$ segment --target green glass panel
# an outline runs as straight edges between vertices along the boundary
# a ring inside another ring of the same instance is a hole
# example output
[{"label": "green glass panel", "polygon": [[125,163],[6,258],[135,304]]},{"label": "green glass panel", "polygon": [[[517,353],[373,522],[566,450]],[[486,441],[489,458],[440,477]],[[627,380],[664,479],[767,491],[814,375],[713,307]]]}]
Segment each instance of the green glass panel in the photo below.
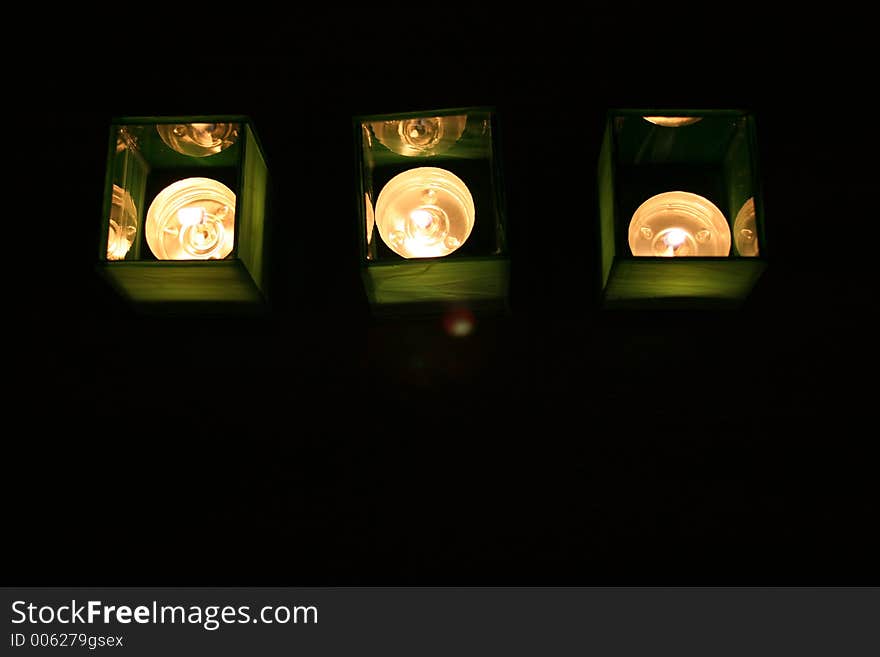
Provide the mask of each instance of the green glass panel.
[{"label": "green glass panel", "polygon": [[719,259],[715,260],[675,258],[646,259],[626,258],[617,261],[605,294],[606,304],[610,307],[644,307],[648,306],[689,308],[701,305],[718,306],[735,306],[745,299],[767,265],[758,258]]},{"label": "green glass panel", "polygon": [[263,289],[265,268],[263,249],[268,171],[258,144],[250,126],[245,126],[244,162],[241,186],[240,218],[237,253],[250,273],[256,285]]},{"label": "green glass panel", "polygon": [[612,159],[612,147],[611,130],[607,129],[603,139],[598,170],[598,186],[601,258],[602,283],[603,287],[607,284],[615,256],[614,201],[614,189]]},{"label": "green glass panel", "polygon": [[[99,259],[105,261],[109,259],[108,248],[108,236],[113,229],[113,223],[124,224],[135,232],[131,235],[123,237],[132,243],[125,255],[118,251],[112,259],[136,260],[140,258],[143,246],[143,227],[147,210],[145,206],[147,182],[151,168],[134,145],[134,141],[125,127],[113,126],[110,140],[101,237],[99,245]],[[129,222],[133,214],[134,225]]]},{"label": "green glass panel", "polygon": [[223,302],[244,303],[259,302],[261,297],[249,274],[239,260],[216,260],[202,262],[160,261],[122,262],[105,269],[107,276],[126,298],[135,303]]},{"label": "green glass panel", "polygon": [[402,304],[432,302],[452,303],[458,301],[474,301],[506,298],[508,288],[509,265],[506,259],[487,259],[472,260],[444,260],[440,259],[382,264],[365,269],[364,276],[368,298],[371,303],[386,304]]}]

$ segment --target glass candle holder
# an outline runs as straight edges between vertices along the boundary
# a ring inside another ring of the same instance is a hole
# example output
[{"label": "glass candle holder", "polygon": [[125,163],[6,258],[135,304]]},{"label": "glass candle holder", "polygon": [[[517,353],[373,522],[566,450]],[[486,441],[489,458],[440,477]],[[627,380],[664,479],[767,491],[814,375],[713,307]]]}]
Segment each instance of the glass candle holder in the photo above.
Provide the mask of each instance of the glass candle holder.
[{"label": "glass candle holder", "polygon": [[232,251],[234,240],[235,194],[221,182],[207,178],[194,177],[181,180],[167,187],[156,196],[148,211],[146,223],[146,236],[148,245],[153,254],[160,260],[194,260],[226,258]]},{"label": "glass candle holder", "polygon": [[727,256],[730,250],[731,236],[727,221],[721,211],[707,199],[699,195],[680,191],[671,191],[654,196],[643,203],[636,211],[631,219],[628,236],[629,247],[634,256],[684,257],[689,256]]},{"label": "glass candle holder", "polygon": [[475,208],[473,198],[465,183],[451,172],[437,167],[418,167],[399,174],[390,180],[383,188],[378,197],[375,213],[375,220],[382,240],[396,253],[405,258],[426,258],[447,256],[465,243],[471,233],[475,218]]}]

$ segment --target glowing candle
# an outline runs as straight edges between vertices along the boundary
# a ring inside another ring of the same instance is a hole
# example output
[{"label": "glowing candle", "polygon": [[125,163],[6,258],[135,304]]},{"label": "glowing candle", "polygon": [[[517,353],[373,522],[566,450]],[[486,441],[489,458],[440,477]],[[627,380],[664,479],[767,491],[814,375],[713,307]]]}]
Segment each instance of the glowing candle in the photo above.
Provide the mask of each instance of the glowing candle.
[{"label": "glowing candle", "polygon": [[731,236],[727,221],[719,209],[705,197],[686,192],[674,191],[657,195],[644,202],[635,212],[629,226],[628,241],[633,256],[681,257],[686,256],[727,256],[730,250]]},{"label": "glowing candle", "polygon": [[145,230],[148,246],[156,258],[163,260],[200,260],[225,258],[232,251],[234,238],[235,193],[218,181],[207,178],[187,178],[169,185],[156,196],[148,211]]},{"label": "glowing candle", "polygon": [[446,256],[460,247],[468,238],[474,225],[475,209],[472,195],[463,181],[447,170],[434,167],[421,167],[406,171],[392,178],[380,192],[375,209],[375,222],[383,241],[396,253],[405,258],[422,258]]}]

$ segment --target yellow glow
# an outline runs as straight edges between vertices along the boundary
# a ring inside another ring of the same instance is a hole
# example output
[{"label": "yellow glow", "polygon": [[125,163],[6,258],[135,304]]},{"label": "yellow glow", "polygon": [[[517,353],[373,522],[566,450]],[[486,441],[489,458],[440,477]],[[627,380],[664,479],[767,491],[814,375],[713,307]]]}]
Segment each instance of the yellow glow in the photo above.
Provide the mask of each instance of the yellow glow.
[{"label": "yellow glow", "polygon": [[653,116],[645,116],[644,119],[649,122],[662,127],[681,127],[693,124],[700,121],[702,117],[675,117]]},{"label": "yellow glow", "polygon": [[749,198],[740,210],[735,218],[733,231],[735,248],[739,255],[749,257],[754,257],[759,255],[759,247],[756,228],[756,216],[754,204],[754,198]]},{"label": "yellow glow", "polygon": [[400,120],[377,121],[369,124],[378,141],[394,152],[408,157],[417,156],[430,156],[445,152],[459,140],[464,131],[467,120],[466,115],[436,117],[417,117]]},{"label": "yellow glow", "polygon": [[137,210],[129,193],[114,183],[112,190],[112,194],[108,233],[107,260],[120,260],[125,258],[131,247],[137,232]]},{"label": "yellow glow", "polygon": [[132,134],[126,126],[121,126],[117,134],[116,152],[119,153],[127,149],[138,151],[138,140],[135,135]]},{"label": "yellow glow", "polygon": [[465,337],[474,331],[476,322],[474,315],[466,308],[451,310],[446,312],[443,318],[443,325],[447,334],[452,337]]},{"label": "yellow glow", "polygon": [[365,194],[366,220],[366,234],[367,244],[371,244],[372,235],[375,222],[374,210],[368,194]]},{"label": "yellow glow", "polygon": [[460,318],[451,323],[450,328],[450,334],[456,337],[464,337],[471,333],[474,324],[469,320],[464,318]]},{"label": "yellow glow", "polygon": [[158,132],[164,143],[180,154],[195,157],[206,157],[218,153],[231,146],[237,141],[239,132],[239,123],[191,123],[189,124],[161,124],[156,126]]},{"label": "yellow glow", "polygon": [[160,260],[200,260],[225,258],[232,251],[234,239],[235,194],[227,187],[218,181],[207,178],[188,178],[176,182],[162,190],[156,197],[148,210],[145,231],[148,245],[153,254]]},{"label": "yellow glow", "polygon": [[447,170],[434,167],[421,167],[406,171],[392,178],[381,191],[376,203],[375,220],[382,240],[396,253],[405,258],[443,257],[458,249],[468,238],[474,225],[475,209],[472,195],[463,181]]},{"label": "yellow glow", "polygon": [[731,233],[726,219],[719,209],[706,198],[689,192],[674,191],[657,195],[644,202],[635,212],[629,226],[628,242],[633,255],[643,257],[728,256],[731,244]]}]

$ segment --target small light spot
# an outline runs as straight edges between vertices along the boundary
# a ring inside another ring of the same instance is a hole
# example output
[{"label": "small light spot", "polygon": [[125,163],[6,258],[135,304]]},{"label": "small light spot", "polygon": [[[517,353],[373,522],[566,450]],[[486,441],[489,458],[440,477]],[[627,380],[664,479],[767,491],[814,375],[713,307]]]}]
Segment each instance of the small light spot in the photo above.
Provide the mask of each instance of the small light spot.
[{"label": "small light spot", "polygon": [[474,331],[476,322],[473,313],[466,308],[462,308],[447,312],[443,319],[443,325],[447,334],[452,337],[464,337],[471,334]]}]

